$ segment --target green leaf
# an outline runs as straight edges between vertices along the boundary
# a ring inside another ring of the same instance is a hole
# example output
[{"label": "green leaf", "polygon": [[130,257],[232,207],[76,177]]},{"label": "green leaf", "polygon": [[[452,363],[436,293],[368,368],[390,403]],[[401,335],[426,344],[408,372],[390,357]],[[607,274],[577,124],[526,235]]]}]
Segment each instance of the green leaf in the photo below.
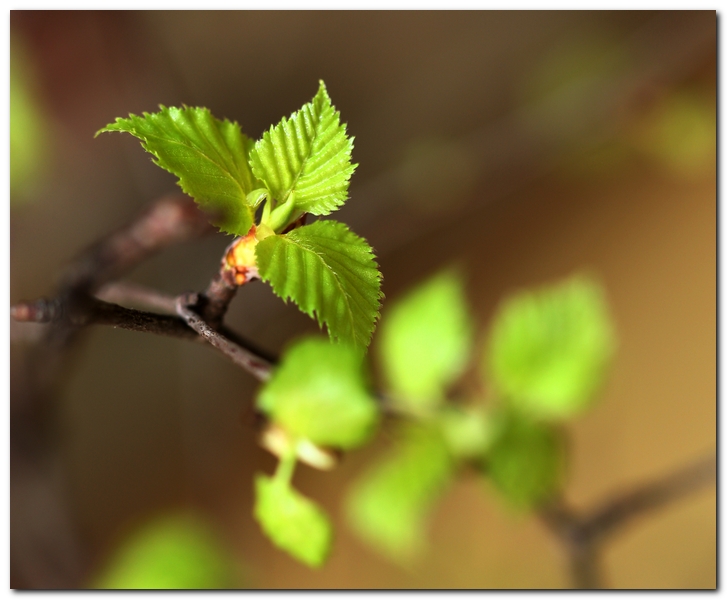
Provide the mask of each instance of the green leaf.
[{"label": "green leaf", "polygon": [[532,421],[513,413],[504,416],[499,436],[488,452],[486,462],[488,475],[498,490],[513,507],[519,509],[527,509],[535,507],[548,499],[562,486],[565,466],[565,446],[559,432],[545,423]]},{"label": "green leaf", "polygon": [[10,155],[10,197],[13,204],[29,199],[38,188],[51,157],[52,133],[37,90],[34,65],[21,39],[17,36],[12,37],[10,53],[10,74],[9,97],[10,104],[9,125]]},{"label": "green leaf", "polygon": [[262,240],[256,247],[258,269],[263,280],[270,283],[275,293],[285,300],[292,299],[304,313],[317,318],[319,325],[327,324],[330,339],[348,342],[362,348],[368,347],[374,329],[381,298],[381,276],[371,248],[364,239],[351,232],[344,224],[334,221],[319,221],[296,229],[287,234],[270,236]]},{"label": "green leaf", "polygon": [[326,514],[320,507],[291,488],[286,482],[262,475],[257,475],[255,481],[256,498],[254,515],[265,533],[277,546],[310,567],[321,567],[330,552],[332,541],[332,527]]},{"label": "green leaf", "polygon": [[360,352],[347,345],[333,345],[323,338],[310,337],[298,342],[285,353],[279,366],[258,394],[257,407],[289,433],[309,440],[317,445],[349,449],[361,444],[370,438],[378,422],[378,405],[366,388]]},{"label": "green leaf", "polygon": [[354,484],[348,495],[346,507],[348,520],[352,528],[360,537],[374,548],[396,562],[409,563],[424,551],[425,547],[427,519],[434,504],[444,491],[451,479],[454,464],[439,430],[430,426],[409,424],[401,431],[402,437],[393,454],[371,468]]},{"label": "green leaf", "polygon": [[437,413],[437,420],[451,454],[459,459],[469,459],[482,456],[491,446],[497,438],[499,426],[498,420],[491,412],[480,406],[473,406],[467,407],[452,405],[446,405]]},{"label": "green leaf", "polygon": [[533,416],[554,419],[567,418],[587,407],[601,385],[615,349],[615,336],[602,289],[593,281],[580,277],[574,277],[561,284],[535,292],[526,292],[507,300],[496,315],[485,366],[497,388],[513,406]]},{"label": "green leaf", "polygon": [[291,115],[290,119],[283,118],[281,122],[263,134],[262,139],[257,142],[250,156],[250,162],[255,176],[266,184],[278,204],[285,203],[293,193],[297,213],[290,218],[292,222],[302,211],[318,215],[326,215],[339,207],[346,201],[350,177],[356,166],[350,163],[353,140],[346,135],[346,125],[340,123],[340,115],[333,107],[322,80],[319,89],[313,100]]},{"label": "green leaf", "polygon": [[114,552],[109,561],[98,576],[93,587],[108,589],[219,589],[239,586],[234,575],[235,568],[231,556],[220,544],[215,535],[201,520],[188,513],[168,515],[150,522],[130,534]]},{"label": "green leaf", "polygon": [[222,231],[238,235],[246,235],[253,223],[253,211],[247,203],[247,194],[262,185],[255,180],[248,163],[248,156],[253,143],[242,133],[238,124],[227,120],[218,120],[205,108],[167,108],[160,105],[160,113],[144,113],[141,117],[131,114],[128,119],[119,118],[96,133],[119,131],[130,133],[141,140],[143,148],[153,155],[155,163],[178,177],[180,187],[204,209],[211,212],[216,224]]},{"label": "green leaf", "polygon": [[392,392],[399,402],[409,405],[413,408],[435,406],[443,401],[445,388],[457,378],[467,365],[470,353],[473,327],[468,311],[463,284],[459,275],[453,271],[445,271],[432,278],[399,301],[383,320],[381,331],[381,356],[383,369]]}]

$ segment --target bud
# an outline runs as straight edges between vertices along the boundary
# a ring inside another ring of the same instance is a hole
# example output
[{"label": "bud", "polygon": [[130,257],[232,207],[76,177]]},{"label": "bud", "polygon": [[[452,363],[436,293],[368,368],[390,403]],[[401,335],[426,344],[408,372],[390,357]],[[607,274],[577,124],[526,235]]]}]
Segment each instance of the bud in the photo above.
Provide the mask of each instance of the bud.
[{"label": "bud", "polygon": [[257,268],[255,248],[258,243],[255,226],[254,225],[246,235],[236,239],[228,248],[223,258],[223,267],[222,272],[227,282],[231,285],[240,286],[254,279],[259,279],[259,273]]}]

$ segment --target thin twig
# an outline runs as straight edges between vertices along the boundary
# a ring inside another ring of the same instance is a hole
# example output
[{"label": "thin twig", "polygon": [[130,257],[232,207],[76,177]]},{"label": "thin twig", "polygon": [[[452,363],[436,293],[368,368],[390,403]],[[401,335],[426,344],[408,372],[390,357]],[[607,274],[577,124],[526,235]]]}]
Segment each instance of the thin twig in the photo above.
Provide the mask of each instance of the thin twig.
[{"label": "thin twig", "polygon": [[[122,305],[135,304],[167,313],[177,316],[176,304],[177,298],[150,288],[129,282],[113,282],[104,286],[97,294],[97,298]],[[213,323],[206,321],[209,326],[217,331],[233,343],[246,349],[246,351],[254,355],[262,362],[266,362],[272,365],[277,364],[277,359],[265,351],[222,324],[213,328]],[[201,341],[205,341],[198,336],[193,336]],[[189,333],[189,328],[185,325]]]},{"label": "thin twig", "polygon": [[604,586],[600,575],[599,554],[606,540],[621,530],[636,518],[668,505],[700,490],[716,481],[716,455],[710,455],[666,476],[640,485],[634,489],[613,495],[610,499],[600,503],[597,508],[578,513],[559,499],[540,509],[539,517],[563,544],[568,554],[574,586],[579,589],[597,589]]},{"label": "thin twig", "polygon": [[[111,324],[121,325],[117,309],[95,304],[88,299],[103,284],[118,277],[160,249],[213,231],[205,217],[188,197],[175,196],[163,198],[152,204],[133,220],[84,251],[67,267],[52,300],[18,304],[10,312],[19,321],[49,323],[38,340],[28,351],[11,379],[11,505],[24,507],[14,511],[13,530],[11,538],[11,586],[16,587],[43,588],[78,588],[90,563],[90,555],[76,526],[67,503],[62,474],[58,472],[56,391],[83,327],[78,322],[82,311],[90,307]],[[152,327],[136,314],[130,321],[142,329]],[[186,337],[188,329],[182,322],[170,327]]]},{"label": "thin twig", "polygon": [[204,320],[189,307],[196,305],[199,299],[197,293],[188,293],[178,297],[176,308],[179,315],[186,323],[204,339],[227,356],[236,364],[244,369],[261,381],[269,379],[272,369],[271,363],[230,340],[221,333],[213,329]]},{"label": "thin twig", "polygon": [[[70,326],[79,328],[91,325],[108,325],[123,329],[196,341],[207,342],[228,356],[258,379],[264,381],[268,377],[263,373],[268,372],[277,361],[227,327],[222,326],[217,330],[203,320],[187,306],[183,315],[177,315],[177,298],[134,284],[120,283],[105,285],[100,294],[105,298],[115,298],[126,302],[135,301],[163,307],[174,306],[174,315],[159,314],[125,307],[96,298],[78,299],[71,307],[58,307],[56,302],[43,299],[33,302],[14,305],[12,313],[27,322],[54,322],[62,320]],[[194,294],[189,300],[198,300],[198,295]],[[213,343],[210,339],[223,341]]]},{"label": "thin twig", "polygon": [[228,263],[228,256],[241,238],[237,237],[225,250],[221,259],[219,268],[205,290],[199,296],[197,306],[200,316],[213,327],[220,325],[224,316],[240,285],[236,280],[234,270]]},{"label": "thin twig", "polygon": [[716,481],[716,454],[696,461],[669,475],[640,485],[635,489],[626,491],[613,497],[591,512],[582,525],[589,538],[600,541],[612,535],[638,517],[654,511],[712,484]]},{"label": "thin twig", "polygon": [[220,270],[212,279],[204,292],[200,295],[199,302],[201,305],[201,314],[208,323],[217,325],[221,322],[231,302],[235,296],[239,287],[233,283],[224,275],[224,266]]}]

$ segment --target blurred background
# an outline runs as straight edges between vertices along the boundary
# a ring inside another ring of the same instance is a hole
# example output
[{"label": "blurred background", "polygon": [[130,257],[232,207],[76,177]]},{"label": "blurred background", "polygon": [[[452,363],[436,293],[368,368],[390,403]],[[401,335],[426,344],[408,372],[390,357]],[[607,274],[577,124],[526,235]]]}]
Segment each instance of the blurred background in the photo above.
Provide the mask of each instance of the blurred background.
[{"label": "blurred background", "polygon": [[[597,407],[569,428],[571,457],[566,497],[575,507],[588,507],[611,492],[662,475],[714,450],[716,442],[716,13],[701,12],[223,12],[11,12],[11,302],[50,294],[63,268],[79,251],[128,220],[153,199],[176,189],[174,177],[155,166],[132,136],[92,136],[118,116],[155,110],[158,105],[206,105],[216,116],[234,119],[253,138],[310,99],[322,78],[355,141],[351,198],[337,217],[369,240],[378,254],[388,302],[449,263],[462,264],[483,340],[492,315],[503,295],[588,270],[603,281],[618,330],[620,346],[606,392]],[[258,447],[250,413],[257,382],[204,345],[97,326],[87,331],[58,390],[52,484],[27,477],[13,456],[11,495],[11,587],[93,586],[116,553],[154,518],[162,546],[191,549],[179,560],[198,565],[205,555],[234,588],[544,588],[569,586],[565,557],[537,518],[510,513],[476,478],[462,478],[437,508],[431,528],[431,549],[415,567],[406,571],[380,558],[352,536],[342,519],[341,501],[348,483],[381,448],[380,444],[349,454],[332,474],[299,467],[295,486],[324,506],[336,522],[336,542],[329,564],[314,572],[272,547],[252,518],[253,473],[273,470],[275,459]],[[716,502],[712,487],[639,521],[607,546],[603,558],[607,584],[622,588],[713,588],[716,584]],[[313,322],[259,284],[242,288],[227,314],[228,325],[274,354],[295,336],[317,330]],[[171,293],[205,288],[231,238],[219,234],[165,251],[133,271],[129,279]],[[11,325],[11,398],[22,396],[24,360],[40,326]]]}]

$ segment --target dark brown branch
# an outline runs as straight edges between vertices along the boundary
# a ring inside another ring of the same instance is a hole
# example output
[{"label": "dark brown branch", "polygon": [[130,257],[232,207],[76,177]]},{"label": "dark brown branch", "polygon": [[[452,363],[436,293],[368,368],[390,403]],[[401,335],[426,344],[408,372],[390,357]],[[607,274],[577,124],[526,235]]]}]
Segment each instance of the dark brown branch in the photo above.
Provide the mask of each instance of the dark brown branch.
[{"label": "dark brown branch", "polygon": [[65,306],[57,300],[51,301],[41,300],[31,303],[22,303],[12,307],[13,316],[20,321],[50,322],[57,327],[79,328],[95,324],[109,325],[124,329],[188,339],[198,337],[176,316],[156,314],[124,307],[92,297],[81,297],[72,304]]},{"label": "dark brown branch", "polygon": [[[11,539],[11,586],[16,587],[43,588],[77,588],[81,584],[90,559],[66,501],[62,473],[58,473],[56,390],[67,369],[82,328],[78,323],[80,313],[91,303],[98,317],[112,324],[119,320],[117,309],[94,304],[88,299],[101,285],[118,277],[157,251],[169,246],[213,231],[206,218],[187,197],[175,196],[163,198],[149,206],[134,220],[87,249],[68,266],[52,300],[22,303],[11,309],[11,313],[18,321],[49,322],[38,341],[28,351],[11,378],[11,503],[15,508]],[[153,327],[142,316],[136,315],[130,320],[138,329]],[[168,327],[187,336],[188,328],[182,322]]]},{"label": "dark brown branch", "polygon": [[210,282],[206,290],[198,296],[198,300],[196,308],[200,317],[215,329],[220,325],[230,303],[234,297],[239,287],[254,280],[259,279],[254,252],[254,248],[257,243],[255,235],[255,227],[253,226],[247,235],[235,238],[225,251],[221,260],[219,270]]},{"label": "dark brown branch", "polygon": [[10,307],[10,315],[15,321],[20,322],[47,323],[60,320],[62,312],[62,302],[57,298],[52,299],[40,298],[31,302],[22,301]]},{"label": "dark brown branch", "polygon": [[228,264],[228,255],[240,238],[236,238],[225,250],[221,259],[219,268],[203,293],[199,295],[197,307],[201,316],[212,326],[218,326],[222,321],[230,303],[236,294],[239,286],[234,276],[234,272]]},{"label": "dark brown branch", "polygon": [[[266,380],[273,365],[276,361],[226,327],[216,330],[203,320],[187,304],[181,316],[160,314],[128,308],[96,298],[86,298],[75,302],[71,311],[61,307],[52,311],[52,321],[63,320],[70,326],[79,328],[91,325],[108,325],[123,329],[190,340],[205,341],[228,356],[262,382]],[[177,313],[176,298],[133,284],[120,283],[104,286],[104,298],[113,297],[125,302],[137,301],[162,307],[174,306]],[[36,316],[35,320],[27,317],[26,321],[40,321],[41,317],[46,320],[49,310],[42,311],[35,307],[37,302],[43,307],[47,304],[55,306],[54,302],[42,300],[33,303],[25,303],[14,306],[14,313],[25,316]],[[197,294],[193,294],[185,300],[198,300]]]},{"label": "dark brown branch", "polygon": [[607,539],[621,530],[639,516],[643,516],[700,490],[716,481],[716,455],[710,455],[666,476],[613,496],[595,508],[580,514],[565,505],[560,499],[539,510],[541,519],[563,544],[568,554],[574,587],[581,589],[597,589],[603,586],[599,571],[599,552]]},{"label": "dark brown branch", "polygon": [[84,326],[94,324],[109,325],[123,329],[145,333],[150,333],[184,339],[193,339],[197,337],[181,320],[174,316],[157,314],[119,306],[96,299],[91,299],[88,304],[85,311],[78,318],[77,324]]},{"label": "dark brown branch", "polygon": [[239,287],[230,281],[224,274],[224,266],[212,279],[206,289],[200,296],[199,301],[201,308],[201,314],[208,323],[217,325],[220,324],[228,308],[230,303],[236,294]]},{"label": "dark brown branch", "polygon": [[[135,304],[177,316],[176,304],[177,298],[140,285],[127,282],[114,282],[104,286],[96,296],[103,300],[123,305],[130,304]],[[275,364],[278,360],[266,352],[224,325],[213,327],[211,322],[207,321],[207,325],[217,331],[233,343],[244,348],[248,352],[256,356],[260,361]],[[185,325],[188,335],[191,335],[189,328]],[[198,336],[193,336],[201,341],[205,341]]]},{"label": "dark brown branch", "polygon": [[701,459],[669,475],[641,485],[636,489],[619,494],[604,502],[601,507],[594,510],[586,518],[582,526],[590,539],[600,541],[615,533],[638,517],[654,511],[712,484],[716,481],[716,454]]},{"label": "dark brown branch", "polygon": [[27,391],[24,410],[34,404],[41,413],[51,384],[55,381],[64,361],[56,356],[75,340],[81,325],[79,317],[87,307],[93,293],[105,283],[119,276],[156,252],[170,245],[203,235],[213,230],[205,217],[195,206],[192,200],[183,196],[167,196],[153,203],[130,222],[84,251],[68,266],[55,296],[50,300],[41,299],[33,302],[21,302],[11,308],[11,314],[17,321],[52,323],[38,344],[28,368],[35,374],[27,379],[35,389]]},{"label": "dark brown branch", "polygon": [[199,299],[197,294],[190,293],[180,296],[177,300],[177,312],[187,324],[191,328],[195,331],[204,339],[227,356],[235,363],[250,373],[261,381],[266,381],[271,376],[272,364],[260,356],[233,342],[222,334],[211,327],[197,314],[190,307],[197,305]]}]

